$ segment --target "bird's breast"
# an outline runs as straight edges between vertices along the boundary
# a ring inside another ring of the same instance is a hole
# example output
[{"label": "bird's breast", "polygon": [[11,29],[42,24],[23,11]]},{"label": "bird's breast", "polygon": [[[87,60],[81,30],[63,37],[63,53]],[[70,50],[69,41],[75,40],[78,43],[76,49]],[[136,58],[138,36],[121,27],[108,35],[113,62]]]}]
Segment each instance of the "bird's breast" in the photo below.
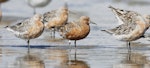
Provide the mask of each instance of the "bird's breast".
[{"label": "bird's breast", "polygon": [[88,35],[90,31],[90,27],[88,26],[83,26],[79,27],[76,27],[71,29],[70,32],[69,31],[66,35],[66,38],[70,40],[79,40],[84,38],[88,36],[86,35]]}]

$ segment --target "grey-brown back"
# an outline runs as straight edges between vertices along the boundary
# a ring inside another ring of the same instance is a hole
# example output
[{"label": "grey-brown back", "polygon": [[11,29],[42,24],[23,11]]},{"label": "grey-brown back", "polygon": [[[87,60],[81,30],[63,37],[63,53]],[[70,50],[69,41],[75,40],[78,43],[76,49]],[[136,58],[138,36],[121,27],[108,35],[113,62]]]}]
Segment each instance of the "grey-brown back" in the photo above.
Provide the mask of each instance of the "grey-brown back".
[{"label": "grey-brown back", "polygon": [[15,31],[19,32],[23,32],[27,31],[29,27],[31,27],[33,23],[32,24],[31,19],[27,19],[25,20],[20,22],[12,26],[9,27]]},{"label": "grey-brown back", "polygon": [[44,13],[43,16],[42,22],[45,23],[54,18],[55,17],[56,17],[57,10],[52,10],[52,11]]},{"label": "grey-brown back", "polygon": [[[111,8],[113,12],[117,18],[118,19],[118,18],[124,23],[132,23],[133,19],[132,18],[136,16],[140,15],[140,14],[134,11],[127,10],[111,7],[113,6],[108,7]],[[120,20],[118,20],[118,21],[119,21]]]},{"label": "grey-brown back", "polygon": [[117,35],[128,34],[133,31],[136,27],[136,23],[129,23],[131,24],[128,23],[126,24],[119,25],[119,26],[109,30],[110,31],[114,34]]}]

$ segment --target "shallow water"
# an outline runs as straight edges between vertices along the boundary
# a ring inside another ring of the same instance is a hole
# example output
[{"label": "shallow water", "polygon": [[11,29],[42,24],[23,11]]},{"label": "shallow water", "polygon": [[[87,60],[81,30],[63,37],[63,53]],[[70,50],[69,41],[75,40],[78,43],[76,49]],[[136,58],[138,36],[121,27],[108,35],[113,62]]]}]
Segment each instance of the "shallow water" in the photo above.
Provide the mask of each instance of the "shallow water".
[{"label": "shallow water", "polygon": [[[33,12],[31,8],[22,0],[11,0],[3,4],[2,3],[3,16],[4,16],[2,21],[0,24],[0,37],[1,35],[0,42],[0,68],[150,68],[150,45],[149,38],[143,39],[143,38],[138,40],[131,43],[132,49],[131,53],[127,51],[126,43],[124,42],[118,41],[108,34],[101,32],[102,29],[108,29],[117,26],[117,21],[115,17],[111,11],[108,7],[110,5],[120,8],[136,11],[142,14],[150,14],[149,11],[150,7],[149,6],[150,1],[148,0],[94,0],[70,0],[68,1],[69,7],[69,9],[75,12],[79,13],[79,15],[86,15],[90,16],[91,20],[96,23],[98,24],[96,25],[91,24],[91,31],[87,38],[83,39],[84,40],[77,41],[77,49],[78,47],[76,54],[73,45],[73,41],[72,44],[71,59],[74,64],[68,65],[68,58],[69,60],[68,51],[69,47],[68,46],[68,40],[62,39],[57,32],[56,37],[56,39],[54,40],[50,38],[50,33],[47,29],[39,38],[31,40],[30,44],[31,44],[30,54],[29,52],[28,54],[28,50],[26,41],[15,37],[11,32],[5,30],[3,27],[9,25],[15,24],[15,22],[23,19],[29,17],[31,17]],[[53,9],[57,9],[63,5],[63,0],[53,0],[49,5],[43,8],[39,8],[37,9],[37,13],[43,13],[49,11]],[[149,30],[148,29],[147,34],[149,34]]]}]

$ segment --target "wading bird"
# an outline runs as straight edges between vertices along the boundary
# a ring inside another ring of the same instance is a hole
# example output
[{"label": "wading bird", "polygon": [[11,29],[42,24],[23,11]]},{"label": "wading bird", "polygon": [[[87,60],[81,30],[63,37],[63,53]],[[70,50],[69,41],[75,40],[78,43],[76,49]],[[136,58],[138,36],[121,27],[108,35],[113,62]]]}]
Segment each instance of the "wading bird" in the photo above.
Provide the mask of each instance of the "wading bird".
[{"label": "wading bird", "polygon": [[9,26],[4,27],[9,31],[13,32],[14,33],[16,37],[27,40],[28,45],[28,49],[30,49],[30,47],[29,43],[30,39],[33,39],[39,37],[42,33],[44,29],[44,25],[41,21],[41,19],[42,15],[38,14],[35,14],[32,18],[28,19],[25,20],[15,25]]},{"label": "wading bird", "polygon": [[131,50],[130,43],[132,41],[134,41],[142,37],[143,37],[144,34],[149,27],[149,23],[148,19],[149,21],[150,19],[146,18],[143,18],[143,16],[133,11],[131,11],[120,9],[115,8],[111,6],[108,8],[111,8],[119,22],[120,23],[119,26],[115,27],[116,28],[105,30],[101,30],[106,32],[110,34],[111,34],[116,38],[119,40],[124,41],[128,42],[127,43],[128,48],[129,52]]},{"label": "wading bird", "polygon": [[62,26],[66,24],[68,20],[68,6],[66,2],[65,5],[57,10],[52,10],[54,11],[47,12],[43,14],[43,20],[45,27],[46,28],[52,30],[53,28],[53,36],[52,36],[52,32],[51,34],[51,38],[52,37],[54,37],[55,39],[55,32],[56,28]]},{"label": "wading bird", "polygon": [[76,41],[79,40],[86,38],[90,31],[90,25],[89,27],[90,18],[87,16],[81,16],[79,20],[80,21],[74,21],[70,22],[65,25],[59,28],[61,29],[58,31],[60,31],[60,35],[64,38],[69,40],[69,48],[70,46],[69,54],[69,58],[70,56],[69,61],[71,57],[70,55],[71,49],[71,44],[70,40],[74,40],[75,50],[76,51],[77,50],[76,45]]}]

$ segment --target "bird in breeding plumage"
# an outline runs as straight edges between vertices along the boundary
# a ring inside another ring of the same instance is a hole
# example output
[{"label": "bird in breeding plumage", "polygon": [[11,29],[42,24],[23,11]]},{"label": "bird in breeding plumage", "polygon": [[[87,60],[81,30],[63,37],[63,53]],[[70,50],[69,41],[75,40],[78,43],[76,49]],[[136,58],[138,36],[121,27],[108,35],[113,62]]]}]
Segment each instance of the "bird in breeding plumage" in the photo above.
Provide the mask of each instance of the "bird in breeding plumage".
[{"label": "bird in breeding plumage", "polygon": [[[70,40],[74,40],[75,50],[76,51],[77,50],[76,45],[76,41],[79,40],[86,38],[90,32],[90,24],[89,26],[90,18],[87,16],[81,16],[79,20],[78,21],[74,21],[70,22],[65,25],[59,28],[61,29],[58,31],[60,31],[60,35],[64,38],[69,40],[69,48],[70,46],[69,54],[71,51],[71,44]],[[70,54],[69,55],[70,57]]]},{"label": "bird in breeding plumage", "polygon": [[[45,28],[50,29],[50,30],[53,30],[53,36],[55,38],[55,31],[57,27],[59,27],[66,24],[68,20],[68,6],[66,2],[64,6],[56,10],[54,10],[49,12],[47,12],[43,14],[43,22],[44,22]],[[52,33],[51,33],[52,34]],[[51,36],[52,36],[52,35]]]}]

